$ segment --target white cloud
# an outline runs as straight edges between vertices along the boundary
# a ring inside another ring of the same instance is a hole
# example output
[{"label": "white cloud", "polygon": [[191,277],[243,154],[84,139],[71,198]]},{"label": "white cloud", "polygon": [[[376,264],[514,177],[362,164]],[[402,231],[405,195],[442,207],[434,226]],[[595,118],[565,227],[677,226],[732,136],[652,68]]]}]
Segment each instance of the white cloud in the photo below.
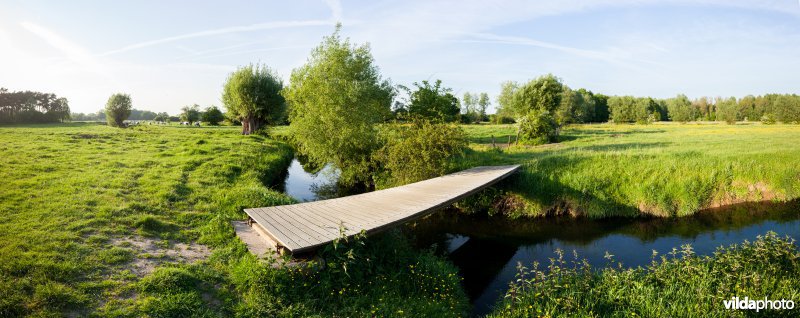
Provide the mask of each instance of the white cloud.
[{"label": "white cloud", "polygon": [[304,21],[283,21],[262,23],[243,26],[236,26],[202,31],[184,34],[136,43],[120,48],[103,53],[101,56],[106,56],[130,51],[172,42],[189,39],[234,33],[246,32],[286,28],[305,27],[333,25],[333,22],[326,20],[308,20]]}]

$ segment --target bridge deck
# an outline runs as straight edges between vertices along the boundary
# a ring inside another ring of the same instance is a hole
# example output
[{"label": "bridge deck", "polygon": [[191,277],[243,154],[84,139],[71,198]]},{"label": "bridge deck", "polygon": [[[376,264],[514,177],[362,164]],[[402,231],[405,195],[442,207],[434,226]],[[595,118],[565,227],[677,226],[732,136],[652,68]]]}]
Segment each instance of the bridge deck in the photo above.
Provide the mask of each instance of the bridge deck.
[{"label": "bridge deck", "polygon": [[298,253],[308,251],[328,243],[339,237],[340,224],[346,228],[345,234],[349,236],[364,230],[369,234],[425,215],[437,209],[445,207],[502,179],[516,171],[520,165],[510,166],[488,166],[478,167],[451,174],[398,187],[357,195],[332,199],[288,205],[248,209],[244,210],[250,217],[256,230],[271,237],[278,245],[292,253]]}]

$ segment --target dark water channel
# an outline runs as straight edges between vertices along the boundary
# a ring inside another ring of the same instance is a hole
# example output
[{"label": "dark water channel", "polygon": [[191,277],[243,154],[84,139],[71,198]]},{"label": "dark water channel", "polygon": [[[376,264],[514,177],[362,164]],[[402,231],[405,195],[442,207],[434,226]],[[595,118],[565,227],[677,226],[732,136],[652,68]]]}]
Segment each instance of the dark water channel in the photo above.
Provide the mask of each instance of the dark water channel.
[{"label": "dark water channel", "polygon": [[[607,252],[628,268],[650,264],[654,250],[663,255],[685,244],[691,244],[695,252],[702,255],[710,255],[718,246],[740,243],[771,231],[800,240],[800,200],[787,203],[746,203],[701,212],[693,216],[675,219],[635,219],[617,218],[598,220],[552,218],[510,220],[500,217],[472,216],[450,210],[444,210],[405,226],[403,230],[411,236],[418,247],[434,249],[452,261],[459,269],[465,289],[474,305],[473,315],[481,315],[490,312],[495,302],[502,298],[509,284],[515,277],[519,263],[529,267],[534,261],[546,266],[559,248],[569,259],[574,251],[596,268],[602,268],[609,263],[604,257]],[[285,184],[286,193],[303,202],[337,197],[355,193],[336,186],[336,173],[330,166],[315,174],[303,169],[303,165],[296,158],[289,169]]]},{"label": "dark water channel", "polygon": [[613,259],[628,267],[644,266],[651,262],[653,250],[663,255],[684,244],[691,244],[695,252],[702,255],[709,255],[719,246],[751,240],[772,230],[782,236],[788,235],[796,240],[800,239],[800,200],[788,203],[768,203],[742,204],[701,212],[694,216],[675,219],[614,219],[592,220],[553,218],[510,220],[500,217],[470,216],[452,211],[443,211],[407,226],[419,247],[433,247],[440,253],[447,256],[459,269],[465,289],[474,305],[473,314],[480,315],[490,312],[495,302],[504,296],[508,283],[515,279],[518,262],[529,268],[533,262],[539,262],[540,268],[549,264],[549,259],[557,256],[555,252],[558,248],[565,252],[565,259],[572,259],[572,251],[576,251],[580,258],[585,258],[595,269],[608,265],[605,252],[613,254]]}]

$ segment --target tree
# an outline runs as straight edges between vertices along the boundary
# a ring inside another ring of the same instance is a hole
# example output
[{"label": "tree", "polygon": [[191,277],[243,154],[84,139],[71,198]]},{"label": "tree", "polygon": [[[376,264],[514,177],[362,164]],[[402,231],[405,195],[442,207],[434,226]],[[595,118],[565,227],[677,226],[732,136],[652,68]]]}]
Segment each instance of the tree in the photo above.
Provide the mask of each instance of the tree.
[{"label": "tree", "polygon": [[635,115],[636,122],[640,124],[647,124],[658,121],[662,120],[661,114],[658,103],[650,97],[645,97],[636,99],[636,106],[634,111]]},{"label": "tree", "polygon": [[413,91],[409,91],[409,97],[408,112],[412,115],[435,120],[440,120],[444,122],[452,122],[458,120],[460,110],[457,99],[452,93],[452,89],[442,87],[442,80],[436,80],[432,86],[428,81],[423,80],[421,84],[417,83],[412,84],[417,88]]},{"label": "tree", "polygon": [[737,102],[735,97],[725,98],[718,97],[716,102],[717,116],[717,120],[722,120],[729,124],[734,124],[739,116],[738,107]]},{"label": "tree", "polygon": [[240,68],[230,74],[224,85],[222,100],[230,118],[234,118],[242,123],[242,134],[248,135],[256,131],[265,124],[274,124],[282,118],[286,108],[286,101],[281,92],[283,88],[283,82],[277,74],[265,65],[251,65]]},{"label": "tree", "polygon": [[738,100],[738,110],[739,116],[738,120],[749,120],[747,121],[759,120],[763,114],[756,112],[756,98],[752,95],[748,95]]},{"label": "tree", "polygon": [[585,123],[593,120],[595,111],[595,102],[591,92],[584,89],[573,90],[565,86],[562,95],[561,103],[556,111],[556,120],[560,125],[564,125],[572,123]]},{"label": "tree", "polygon": [[65,98],[59,98],[54,94],[44,93],[29,91],[19,91],[11,92],[4,88],[0,88],[0,123],[40,123],[57,122],[69,120],[71,115],[67,99]]},{"label": "tree", "polygon": [[775,109],[778,120],[784,123],[800,123],[800,96],[796,95],[780,95],[775,99],[773,109]]},{"label": "tree", "polygon": [[111,95],[106,104],[105,111],[106,117],[109,125],[117,127],[124,127],[124,122],[130,115],[132,107],[131,97],[127,94],[118,93]]},{"label": "tree", "polygon": [[517,116],[516,115],[513,103],[514,94],[519,87],[519,84],[513,81],[508,81],[501,83],[501,91],[497,98],[497,102],[498,106],[496,113],[498,118],[509,117],[513,118]]},{"label": "tree", "polygon": [[672,99],[667,100],[667,107],[670,120],[680,122],[686,122],[691,121],[695,119],[695,109],[694,107],[686,96],[681,94]]},{"label": "tree", "polygon": [[[521,138],[530,142],[535,141],[555,141],[555,137],[558,132],[558,128],[561,123],[555,120],[554,114],[561,104],[564,90],[564,86],[559,79],[551,74],[548,74],[530,81],[514,90],[513,96],[509,105],[510,110],[518,120],[518,130],[517,134]],[[550,123],[555,123],[551,130]]]},{"label": "tree", "polygon": [[217,107],[212,105],[205,110],[201,115],[202,121],[207,122],[212,125],[217,125],[225,119],[224,114]]},{"label": "tree", "polygon": [[479,122],[482,121],[488,120],[488,117],[486,111],[491,104],[491,102],[488,94],[484,92],[483,92],[479,94],[478,102],[478,106]]},{"label": "tree", "polygon": [[373,59],[368,45],[355,45],[350,43],[349,39],[342,39],[339,34],[341,26],[337,25],[336,31],[331,35],[324,38],[321,44],[312,51],[307,63],[292,71],[290,85],[282,92],[289,104],[290,131],[299,145],[300,152],[308,157],[312,163],[323,164],[330,162],[341,171],[340,182],[346,184],[363,183],[369,181],[373,167],[371,163],[371,156],[380,146],[377,136],[377,124],[383,122],[390,117],[390,108],[394,93],[394,89],[388,80],[383,80]]},{"label": "tree", "polygon": [[608,122],[610,117],[608,102],[609,97],[605,95],[601,94],[593,94],[589,91],[590,94],[592,94],[592,98],[595,106],[595,109],[593,122]]},{"label": "tree", "polygon": [[579,96],[570,87],[564,86],[562,93],[561,100],[555,112],[555,119],[559,125],[567,125],[571,123],[579,122],[576,113],[579,102],[578,100]]},{"label": "tree", "polygon": [[714,105],[709,102],[709,98],[705,97],[701,97],[693,101],[693,106],[698,113],[699,117],[703,120],[715,120],[715,114]]},{"label": "tree", "polygon": [[154,121],[165,122],[169,122],[169,118],[170,116],[165,112],[160,112],[162,113],[158,113],[156,117],[153,118]]},{"label": "tree", "polygon": [[616,123],[635,123],[646,124],[655,121],[661,120],[661,115],[658,109],[657,103],[653,99],[648,97],[640,98],[635,98],[631,96],[613,96],[608,99],[608,106],[611,112],[611,118]]},{"label": "tree", "polygon": [[610,111],[612,119],[614,123],[631,123],[637,121],[636,110],[635,112],[636,104],[636,99],[632,96],[613,96],[608,99],[608,107]]},{"label": "tree", "polygon": [[518,115],[526,115],[532,110],[547,111],[551,113],[555,112],[561,103],[562,93],[564,90],[564,86],[559,79],[551,74],[548,74],[530,81],[516,90],[513,98],[512,107]]},{"label": "tree", "polygon": [[465,120],[462,122],[469,123],[474,123],[478,121],[477,104],[478,100],[476,95],[466,91],[463,95],[461,102],[461,111],[462,115]]},{"label": "tree", "polygon": [[192,123],[200,120],[201,114],[200,115],[199,105],[195,104],[190,106],[185,106],[181,108],[182,113],[181,111],[180,117],[182,121]]}]

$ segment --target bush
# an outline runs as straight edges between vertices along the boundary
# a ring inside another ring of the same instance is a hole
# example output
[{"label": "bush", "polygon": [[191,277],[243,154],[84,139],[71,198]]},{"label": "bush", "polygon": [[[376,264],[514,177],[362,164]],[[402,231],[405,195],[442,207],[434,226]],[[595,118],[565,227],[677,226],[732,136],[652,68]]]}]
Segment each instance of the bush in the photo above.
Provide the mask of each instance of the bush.
[{"label": "bush", "polygon": [[501,115],[494,114],[496,115],[490,115],[490,122],[493,124],[512,124],[516,122],[513,117]]},{"label": "bush", "polygon": [[549,111],[543,111],[533,110],[520,120],[519,125],[520,140],[524,143],[537,145],[556,141],[556,138],[558,134],[558,125],[555,119]]},{"label": "bush", "polygon": [[456,125],[441,123],[436,123],[423,119],[416,119],[407,125],[392,125],[387,127],[381,133],[385,143],[383,147],[376,152],[374,159],[383,170],[383,176],[379,177],[384,185],[397,185],[410,183],[443,175],[450,169],[454,158],[462,154],[467,145],[466,133]]},{"label": "bush", "polygon": [[760,119],[763,124],[770,125],[775,124],[776,122],[775,116],[771,114],[765,114]]}]

